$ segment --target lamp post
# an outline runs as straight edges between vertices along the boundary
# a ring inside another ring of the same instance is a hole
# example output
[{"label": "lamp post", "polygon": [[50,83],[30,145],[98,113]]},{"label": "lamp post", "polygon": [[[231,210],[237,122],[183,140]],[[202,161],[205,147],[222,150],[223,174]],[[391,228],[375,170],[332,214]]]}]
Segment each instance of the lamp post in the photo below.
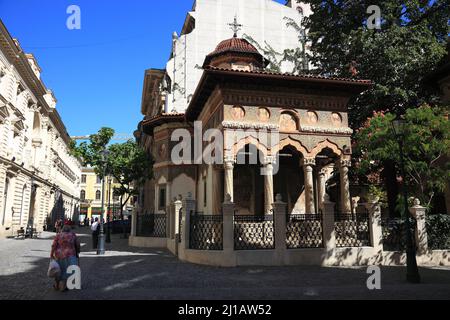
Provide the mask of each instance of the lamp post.
[{"label": "lamp post", "polygon": [[112,225],[110,214],[110,209],[111,191],[111,179],[112,178],[108,177],[108,200],[107,215],[107,219],[108,225],[107,230],[106,243],[111,243],[111,223]]},{"label": "lamp post", "polygon": [[104,225],[103,221],[104,217],[104,205],[105,183],[107,164],[107,159],[109,152],[109,151],[105,149],[102,154],[103,168],[102,189],[101,211],[100,228],[99,241],[99,245],[97,251],[97,255],[104,255],[105,253],[105,242]]},{"label": "lamp post", "polygon": [[402,182],[403,184],[402,189],[404,205],[405,223],[407,241],[406,245],[407,245],[406,251],[407,259],[407,281],[411,283],[419,283],[421,281],[416,259],[416,250],[412,241],[412,237],[410,221],[410,214],[408,208],[408,199],[406,181],[405,167],[404,152],[404,142],[405,128],[406,124],[404,120],[399,119],[392,122],[392,127],[394,135],[396,138],[399,146],[400,156],[400,169],[402,177]]}]

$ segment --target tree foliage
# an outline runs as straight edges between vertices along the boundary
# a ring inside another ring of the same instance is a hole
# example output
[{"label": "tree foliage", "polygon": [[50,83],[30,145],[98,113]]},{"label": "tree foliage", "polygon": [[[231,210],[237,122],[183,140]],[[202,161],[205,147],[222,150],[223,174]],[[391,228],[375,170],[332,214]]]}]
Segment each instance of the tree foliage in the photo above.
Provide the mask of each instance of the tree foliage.
[{"label": "tree foliage", "polygon": [[[450,155],[450,123],[445,109],[436,107],[432,108],[428,105],[424,105],[418,108],[407,110],[403,118],[406,122],[403,140],[404,146],[406,181],[409,195],[419,198],[423,204],[430,206],[434,195],[438,192],[443,192],[450,179],[450,163],[447,159]],[[394,113],[375,112],[372,117],[368,119],[363,127],[358,131],[356,136],[357,142],[355,150],[360,156],[357,166],[359,173],[368,177],[369,183],[377,183],[370,177],[377,177],[387,161],[392,161],[396,164],[400,164],[400,153],[398,141],[393,132],[392,121],[397,117]]]},{"label": "tree foliage", "polygon": [[99,177],[104,178],[105,174],[113,176],[120,186],[115,188],[114,192],[117,196],[128,197],[124,200],[122,199],[121,207],[128,202],[129,198],[137,193],[138,188],[144,184],[147,179],[151,178],[152,174],[152,160],[142,148],[134,141],[130,140],[121,144],[109,144],[114,134],[114,130],[110,128],[101,128],[97,134],[91,135],[88,142],[83,142],[78,145],[73,141],[71,147],[71,153],[81,159],[84,166],[88,166],[93,168]]},{"label": "tree foliage", "polygon": [[102,178],[104,177],[105,162],[103,157],[103,153],[107,148],[107,147],[115,133],[113,129],[104,127],[99,130],[97,134],[90,135],[88,142],[83,142],[77,145],[75,141],[72,141],[71,148],[71,153],[82,160],[83,166],[87,167],[88,166],[94,169],[96,174]]},{"label": "tree foliage", "polygon": [[131,140],[121,144],[114,144],[109,147],[108,167],[108,171],[118,182],[120,186],[114,189],[116,196],[127,197],[126,201],[122,201],[122,205],[127,202],[130,197],[137,194],[139,187],[143,185],[146,181],[152,177],[152,160],[144,150],[135,142]]},{"label": "tree foliage", "polygon": [[[357,129],[372,112],[389,109],[398,115],[403,114],[408,108],[415,107],[425,102],[432,103],[437,97],[420,83],[427,73],[434,69],[446,53],[445,48],[448,30],[447,26],[450,10],[448,0],[425,1],[421,0],[386,0],[382,1],[366,0],[353,1],[349,0],[307,0],[302,2],[310,3],[313,12],[311,16],[305,17],[302,24],[307,29],[311,52],[309,59],[317,69],[316,72],[326,75],[342,77],[353,77],[372,80],[375,84],[372,89],[355,98],[350,104],[350,119],[353,127]],[[366,12],[370,5],[378,5],[381,10],[381,29],[369,29],[366,23],[371,14]]]}]

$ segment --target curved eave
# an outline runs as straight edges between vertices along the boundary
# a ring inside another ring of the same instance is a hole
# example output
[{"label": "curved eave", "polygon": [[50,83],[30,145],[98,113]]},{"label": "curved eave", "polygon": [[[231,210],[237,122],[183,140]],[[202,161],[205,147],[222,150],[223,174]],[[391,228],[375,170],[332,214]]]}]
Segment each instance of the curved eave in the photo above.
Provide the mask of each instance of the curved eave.
[{"label": "curved eave", "polygon": [[154,128],[162,125],[167,123],[180,122],[184,122],[185,120],[185,114],[181,113],[177,113],[175,114],[161,114],[146,120],[142,121],[142,126],[143,132],[149,135],[152,135],[153,133]]},{"label": "curved eave", "polygon": [[322,76],[306,75],[299,75],[276,73],[264,71],[241,71],[218,68],[210,67],[206,67],[191,101],[186,111],[186,121],[194,121],[201,112],[208,98],[217,85],[226,81],[241,81],[256,84],[268,84],[272,85],[276,84],[288,87],[325,89],[338,90],[346,92],[350,95],[355,95],[365,91],[373,85],[373,82],[369,80],[363,80],[340,78],[330,78]]}]

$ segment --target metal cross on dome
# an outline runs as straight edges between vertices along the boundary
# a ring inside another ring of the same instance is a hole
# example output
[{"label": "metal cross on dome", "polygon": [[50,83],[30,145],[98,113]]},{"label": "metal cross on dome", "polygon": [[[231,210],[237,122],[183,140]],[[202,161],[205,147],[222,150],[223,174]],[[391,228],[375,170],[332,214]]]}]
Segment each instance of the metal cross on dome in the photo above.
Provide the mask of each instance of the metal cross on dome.
[{"label": "metal cross on dome", "polygon": [[237,17],[235,14],[234,21],[233,23],[229,23],[228,25],[230,26],[234,33],[234,38],[237,38],[237,32],[241,30],[241,27],[243,27],[243,25],[238,23],[237,18]]}]

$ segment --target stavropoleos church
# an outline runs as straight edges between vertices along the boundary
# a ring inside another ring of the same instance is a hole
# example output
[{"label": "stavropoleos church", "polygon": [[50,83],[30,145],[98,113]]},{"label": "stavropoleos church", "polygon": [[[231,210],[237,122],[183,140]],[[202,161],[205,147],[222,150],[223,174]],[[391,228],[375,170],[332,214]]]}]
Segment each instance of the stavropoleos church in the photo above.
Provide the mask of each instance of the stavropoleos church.
[{"label": "stavropoleos church", "polygon": [[[130,243],[137,246],[166,247],[182,260],[196,263],[225,266],[247,265],[334,264],[352,265],[394,261],[392,254],[383,250],[381,228],[372,222],[379,216],[379,207],[359,203],[351,196],[348,173],[351,162],[351,136],[353,132],[348,126],[348,101],[371,87],[371,81],[309,75],[309,62],[302,60],[303,72],[294,72],[294,63],[276,60],[276,53],[301,46],[298,31],[288,26],[287,21],[300,21],[304,15],[310,14],[309,6],[289,0],[285,5],[269,0],[197,0],[187,16],[180,34],[173,33],[171,55],[165,69],[150,69],[145,71],[141,111],[144,117],[135,134],[138,141],[154,158],[153,177],[141,190]],[[221,150],[214,149],[214,157],[221,159],[213,164],[195,160],[195,148],[207,149],[214,142],[204,137],[211,128],[222,134]],[[190,141],[181,141],[179,133],[190,133]],[[180,144],[193,145],[179,154]],[[186,161],[178,162],[173,155],[178,155]]]}]

